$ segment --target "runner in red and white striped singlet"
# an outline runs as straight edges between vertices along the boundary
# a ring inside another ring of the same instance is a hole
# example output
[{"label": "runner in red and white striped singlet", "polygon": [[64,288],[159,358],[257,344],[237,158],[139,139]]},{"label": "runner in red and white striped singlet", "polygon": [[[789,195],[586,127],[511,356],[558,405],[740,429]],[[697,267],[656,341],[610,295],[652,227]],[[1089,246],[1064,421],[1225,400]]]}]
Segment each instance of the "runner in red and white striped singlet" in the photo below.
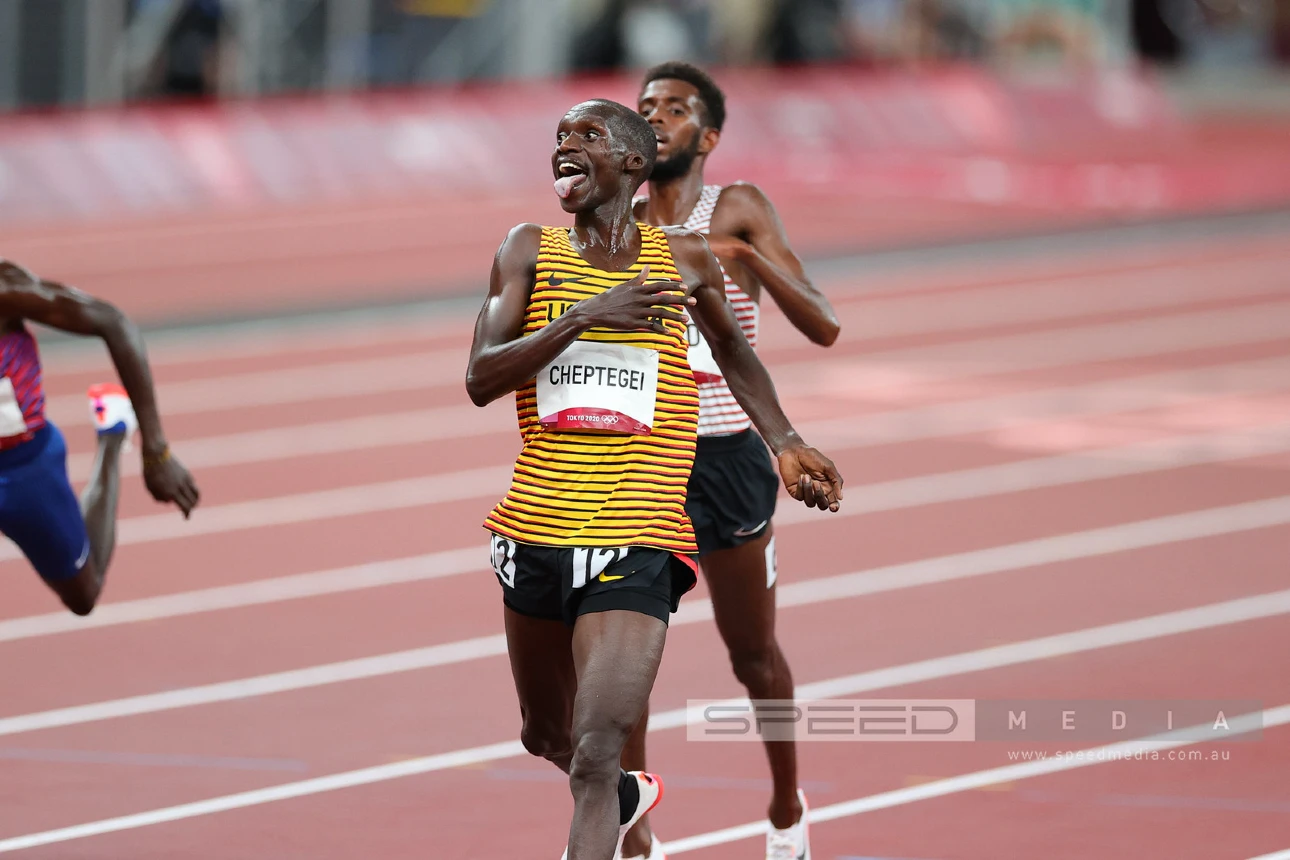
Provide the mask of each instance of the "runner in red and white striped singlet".
[{"label": "runner in red and white striped singlet", "polygon": [[[636,219],[652,225],[680,225],[703,234],[722,267],[728,297],[746,338],[757,347],[761,292],[768,293],[789,320],[813,342],[828,347],[840,329],[829,302],[810,282],[790,246],[773,205],[757,187],[743,182],[723,186],[704,183],[705,160],[718,144],[725,118],[724,94],[704,71],[684,63],[667,63],[646,72],[637,108],[653,126],[659,146],[646,197],[635,202]],[[793,699],[792,675],[774,635],[776,565],[772,519],[781,480],[764,443],[724,380],[696,328],[691,326],[689,360],[699,386],[700,414],[695,460],[687,490],[686,509],[695,529],[701,568],[709,586],[716,619],[737,676],[753,699]],[[765,745],[773,783],[766,848],[766,860],[799,860],[810,857],[805,811],[806,799],[798,787],[795,744],[778,741]],[[659,843],[645,818],[626,835],[621,857],[660,859]],[[624,752],[624,768],[645,769],[644,719]]]},{"label": "runner in red and white striped singlet", "polygon": [[[715,365],[697,327],[690,325],[691,361],[699,387],[700,401],[700,414],[698,432],[699,436],[719,436],[739,433],[752,427],[752,422],[744,412],[723,378],[715,370]],[[727,295],[745,336],[755,349],[758,344],[760,309],[758,303],[737,284],[723,265],[722,270],[725,280]],[[717,185],[706,185],[683,227],[708,235],[714,209],[723,189]]]}]

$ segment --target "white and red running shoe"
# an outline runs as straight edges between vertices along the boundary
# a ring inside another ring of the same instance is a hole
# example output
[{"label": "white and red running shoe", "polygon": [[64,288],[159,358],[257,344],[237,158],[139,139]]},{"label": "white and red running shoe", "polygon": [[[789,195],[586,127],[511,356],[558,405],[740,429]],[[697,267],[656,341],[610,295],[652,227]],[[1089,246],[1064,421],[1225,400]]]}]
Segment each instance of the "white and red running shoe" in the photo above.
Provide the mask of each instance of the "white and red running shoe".
[{"label": "white and red running shoe", "polygon": [[[643,772],[633,771],[628,774],[636,778],[639,788],[639,797],[636,809],[629,821],[624,824],[620,825],[615,855],[620,855],[623,841],[626,835],[639,820],[658,805],[663,795],[663,782],[657,775]],[[561,860],[568,860],[568,850],[567,846]]]},{"label": "white and red running shoe", "polygon": [[91,386],[88,392],[91,415],[98,435],[125,434],[127,446],[131,437],[139,425],[131,403],[124,389],[118,384],[106,383]]},{"label": "white and red running shoe", "polygon": [[798,789],[798,797],[803,809],[801,817],[797,823],[782,830],[769,826],[766,845],[766,860],[811,860],[808,819],[809,809],[804,792]]}]

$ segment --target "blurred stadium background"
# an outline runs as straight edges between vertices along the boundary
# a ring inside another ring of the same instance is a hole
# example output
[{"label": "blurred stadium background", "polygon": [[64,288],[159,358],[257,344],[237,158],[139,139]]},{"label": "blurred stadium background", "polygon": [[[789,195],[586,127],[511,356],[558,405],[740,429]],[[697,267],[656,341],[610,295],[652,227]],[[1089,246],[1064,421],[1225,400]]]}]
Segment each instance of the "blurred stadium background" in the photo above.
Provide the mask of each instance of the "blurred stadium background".
[{"label": "blurred stadium background", "polygon": [[[0,255],[110,299],[146,327],[171,443],[201,482],[204,503],[189,522],[152,504],[126,457],[118,545],[104,605],[86,620],[64,614],[8,543],[0,547],[0,852],[35,858],[556,858],[567,834],[568,793],[554,769],[523,754],[482,519],[508,481],[517,443],[511,402],[475,410],[461,386],[471,329],[498,242],[516,222],[567,223],[549,184],[552,129],[568,105],[594,95],[634,103],[641,68],[677,57],[708,65],[728,92],[729,122],[707,178],[756,181],[769,191],[808,270],[838,309],[843,335],[829,352],[811,346],[768,306],[761,348],[789,415],[847,474],[847,504],[836,518],[780,507],[780,635],[804,697],[1236,699],[1262,703],[1268,728],[1222,761],[1023,763],[991,744],[802,744],[802,779],[817,812],[814,860],[1239,860],[1290,857],[1286,558],[1290,532],[1290,0],[0,0]],[[699,586],[675,620],[655,695],[651,761],[671,782],[653,823],[673,855],[758,858],[768,782],[760,751],[746,744],[684,743],[684,702],[739,694]],[[83,391],[112,372],[103,347],[40,331],[51,417],[63,425],[78,489],[94,457]]]},{"label": "blurred stadium background", "polygon": [[600,0],[0,0],[0,172],[0,233],[10,254],[59,277],[92,282],[148,321],[349,303],[360,286],[364,301],[474,290],[499,237],[515,222],[559,214],[546,188],[546,138],[555,118],[572,100],[594,93],[631,101],[636,91],[632,71],[666,58],[688,58],[717,68],[731,93],[732,119],[714,175],[767,183],[804,253],[819,255],[1110,222],[1281,205],[1290,194],[1285,87],[1290,27],[1286,0]]}]

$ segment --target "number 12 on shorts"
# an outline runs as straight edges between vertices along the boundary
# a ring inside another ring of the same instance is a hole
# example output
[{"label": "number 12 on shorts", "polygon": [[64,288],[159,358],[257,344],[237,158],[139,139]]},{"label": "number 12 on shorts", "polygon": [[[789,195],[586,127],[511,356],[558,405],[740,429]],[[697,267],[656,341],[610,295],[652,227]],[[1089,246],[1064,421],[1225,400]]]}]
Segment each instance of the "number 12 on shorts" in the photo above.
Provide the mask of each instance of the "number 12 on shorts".
[{"label": "number 12 on shorts", "polygon": [[[595,578],[600,577],[609,566],[618,562],[625,558],[628,552],[627,548],[576,548],[573,552],[573,588],[581,588]],[[605,577],[605,581],[622,578],[622,576]]]},{"label": "number 12 on shorts", "polygon": [[508,540],[494,534],[491,538],[491,557],[493,568],[497,576],[510,588],[515,588],[516,566],[515,562],[516,544],[512,541]]}]

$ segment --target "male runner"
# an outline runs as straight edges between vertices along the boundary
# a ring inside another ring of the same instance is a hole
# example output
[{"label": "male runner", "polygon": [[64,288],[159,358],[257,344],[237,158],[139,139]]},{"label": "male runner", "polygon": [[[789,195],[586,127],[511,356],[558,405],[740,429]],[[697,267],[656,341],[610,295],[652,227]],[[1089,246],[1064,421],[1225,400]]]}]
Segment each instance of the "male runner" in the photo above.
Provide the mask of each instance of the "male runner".
[{"label": "male runner", "polygon": [[686,356],[686,308],[705,335],[731,388],[776,454],[791,497],[822,510],[838,510],[843,482],[830,460],[800,440],[778,405],[771,381],[741,331],[726,297],[720,269],[702,237],[685,229],[648,227],[633,221],[631,198],[650,172],[658,146],[649,124],[629,107],[599,100],[578,104],[559,122],[552,162],[561,207],[574,216],[572,228],[519,224],[496,253],[489,291],[477,323],[465,384],[473,402],[483,406],[514,391],[523,445],[509,492],[485,519],[492,538],[494,570],[502,585],[508,648],[521,711],[523,746],[567,772],[575,804],[566,856],[575,860],[611,860],[626,831],[662,797],[658,777],[620,769],[623,744],[643,712],[661,659],[669,617],[695,582],[695,535],[684,508],[696,437],[700,398]]},{"label": "male runner", "polygon": [[[135,429],[141,430],[144,483],[157,501],[177,503],[186,519],[200,498],[192,476],[170,453],[159,419],[144,344],[135,326],[115,307],[77,290],[40,279],[16,263],[0,260],[0,532],[16,543],[44,581],[75,615],[89,615],[100,598],[115,542],[120,453]],[[58,427],[45,416],[41,368],[36,342],[26,325],[27,320],[74,334],[99,336],[106,345],[123,385],[95,385],[89,389],[90,407],[99,438],[92,477],[78,502],[67,476],[65,441]]]},{"label": "male runner", "polygon": [[[724,94],[708,74],[691,64],[670,61],[645,72],[637,108],[655,130],[660,150],[649,180],[649,195],[635,202],[636,218],[653,225],[678,224],[707,236],[710,249],[719,257],[726,291],[748,341],[757,346],[760,292],[763,286],[793,324],[815,343],[829,347],[838,337],[839,324],[827,299],[812,285],[791,248],[774,207],[758,187],[742,182],[723,187],[704,183],[704,163],[718,144],[725,119]],[[794,698],[792,674],[774,634],[776,569],[773,518],[779,484],[763,442],[732,392],[701,331],[691,326],[689,358],[699,383],[701,407],[695,462],[688,489],[687,510],[696,530],[700,564],[710,591],[716,624],[725,642],[734,672],[753,700]],[[766,848],[766,860],[810,860],[806,798],[797,785],[796,747],[790,740],[765,743],[773,784]],[[645,818],[624,839],[623,856],[663,860],[658,841]],[[627,743],[623,767],[645,769],[645,718]]]}]

